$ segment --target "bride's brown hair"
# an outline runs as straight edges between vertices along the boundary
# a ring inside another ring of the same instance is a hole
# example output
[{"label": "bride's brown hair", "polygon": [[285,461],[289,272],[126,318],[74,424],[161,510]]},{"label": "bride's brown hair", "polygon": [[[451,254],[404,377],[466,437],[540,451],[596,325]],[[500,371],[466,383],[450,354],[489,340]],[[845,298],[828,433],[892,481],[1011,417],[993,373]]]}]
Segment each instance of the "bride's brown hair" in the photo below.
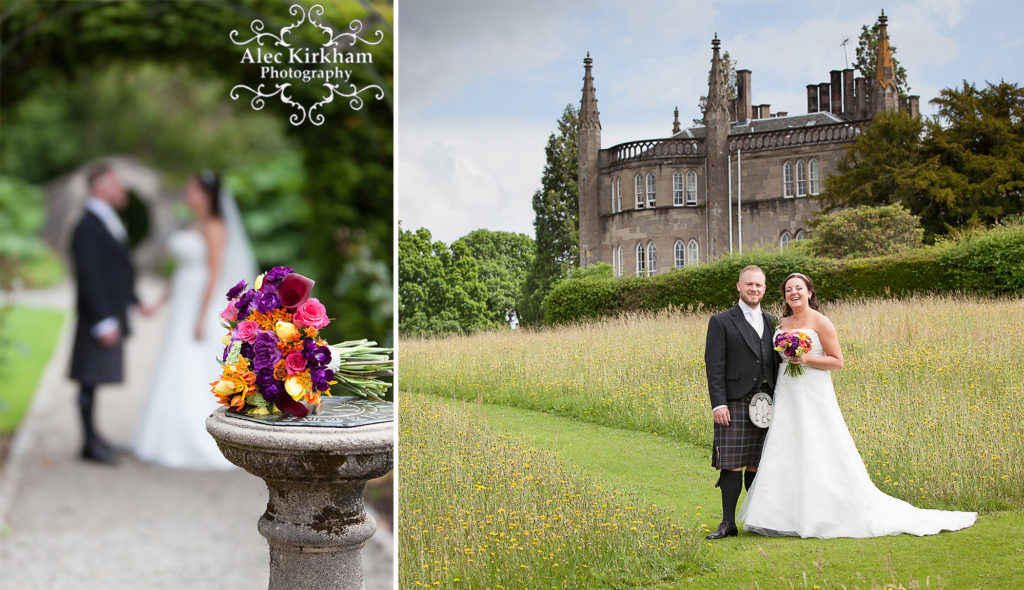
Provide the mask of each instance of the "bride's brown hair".
[{"label": "bride's brown hair", "polygon": [[820,307],[816,295],[816,290],[813,281],[807,276],[801,273],[792,273],[784,280],[781,286],[781,292],[784,305],[784,312],[782,317],[791,316],[793,312],[786,299],[786,284],[793,278],[798,278],[803,281],[807,289],[811,294],[808,300],[808,305],[810,308],[820,312]]}]

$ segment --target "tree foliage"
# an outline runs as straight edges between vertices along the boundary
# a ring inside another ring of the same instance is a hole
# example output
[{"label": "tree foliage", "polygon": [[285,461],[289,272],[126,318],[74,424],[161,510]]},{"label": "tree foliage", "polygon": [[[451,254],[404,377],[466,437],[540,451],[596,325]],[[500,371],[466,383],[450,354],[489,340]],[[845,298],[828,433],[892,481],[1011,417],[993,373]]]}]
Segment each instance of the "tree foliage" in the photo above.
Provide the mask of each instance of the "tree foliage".
[{"label": "tree foliage", "polygon": [[899,204],[879,207],[866,206],[842,210],[822,215],[811,222],[812,234],[807,246],[817,257],[851,258],[881,256],[898,253],[922,245],[923,230],[920,226],[920,220]]},{"label": "tree foliage", "polygon": [[[856,50],[856,58],[853,65],[862,75],[870,80],[874,78],[876,74],[875,70],[878,56],[880,24],[876,21],[870,28],[866,25],[862,25],[862,30]],[[906,70],[900,64],[895,56],[897,52],[896,47],[890,43],[890,51],[892,58],[892,64],[896,82],[896,87],[900,95],[905,97],[909,92]]]},{"label": "tree foliage", "polygon": [[[336,318],[324,333],[331,341],[365,336],[387,344],[391,339],[391,316],[393,97],[391,90],[393,65],[392,7],[389,3],[350,0],[325,3],[320,21],[347,32],[350,20],[361,19],[365,31],[384,30],[382,43],[359,49],[373,54],[373,62],[352,68],[351,82],[361,88],[374,83],[384,89],[384,100],[367,100],[360,110],[353,110],[347,100],[335,100],[320,107],[326,124],[286,126],[288,141],[299,148],[305,177],[301,190],[302,246],[298,258],[273,262],[297,267],[318,280],[317,294]],[[90,79],[112,64],[130,69],[136,65],[153,63],[185,67],[193,76],[255,87],[260,83],[260,64],[240,64],[242,49],[229,39],[232,29],[246,34],[253,19],[260,18],[268,31],[276,31],[294,22],[286,4],[276,0],[238,0],[226,2],[114,0],[107,2],[76,2],[63,0],[5,3],[0,24],[0,102],[4,115],[5,134],[21,102],[39,109],[48,108],[44,99],[57,79],[84,88]],[[34,145],[16,157],[26,171],[35,166],[34,155],[49,149],[65,152],[32,169],[32,176],[50,175],[55,167],[75,166],[95,155],[74,141],[66,147],[59,140],[69,131],[51,127],[44,143],[18,142],[17,146]],[[103,126],[140,125],[131,109],[101,120],[85,105],[76,107],[70,137],[94,137],[91,131]],[[169,137],[157,119],[144,118],[135,140],[123,149],[129,153]],[[324,87],[317,83],[294,83],[289,89],[292,100],[308,105],[323,98]],[[302,25],[288,38],[300,48],[314,49],[323,43],[322,30]],[[263,112],[282,121],[295,112],[291,106],[269,99]],[[199,137],[208,129],[202,116],[178,128]],[[168,84],[158,89],[187,101],[190,86]],[[249,149],[224,138],[220,146],[222,153]],[[237,104],[222,95],[224,105],[249,108],[245,94]],[[248,138],[250,144],[268,139],[255,135]],[[207,166],[217,164],[217,154],[209,156]],[[215,119],[220,111],[201,113]],[[308,7],[316,2],[299,0]]]},{"label": "tree foliage", "polygon": [[566,106],[561,117],[557,122],[558,130],[550,135],[545,149],[546,161],[541,181],[542,187],[533,195],[534,222],[536,245],[536,254],[524,285],[520,312],[523,323],[527,325],[538,325],[543,319],[542,304],[545,297],[555,282],[567,276],[571,268],[578,265],[579,236],[578,213],[578,162],[577,125],[579,110],[571,104]]},{"label": "tree foliage", "polygon": [[413,232],[399,228],[399,329],[402,334],[427,335],[474,332],[495,325],[488,311],[485,285],[480,279],[477,261],[471,256],[469,245],[458,240],[449,247],[441,241],[433,241],[430,232],[423,227]]},{"label": "tree foliage", "polygon": [[1024,88],[1004,81],[979,90],[965,81],[960,89],[945,89],[932,102],[940,107],[936,118],[923,122],[900,112],[878,114],[837,163],[837,174],[828,176],[823,197],[830,208],[900,203],[920,219],[928,241],[955,228],[990,225],[1002,218],[1024,213]]},{"label": "tree foliage", "polygon": [[469,253],[476,261],[479,280],[483,284],[489,320],[498,325],[521,321],[518,308],[527,274],[532,265],[536,249],[534,241],[531,237],[524,234],[478,229],[458,239],[455,243],[465,245]]}]

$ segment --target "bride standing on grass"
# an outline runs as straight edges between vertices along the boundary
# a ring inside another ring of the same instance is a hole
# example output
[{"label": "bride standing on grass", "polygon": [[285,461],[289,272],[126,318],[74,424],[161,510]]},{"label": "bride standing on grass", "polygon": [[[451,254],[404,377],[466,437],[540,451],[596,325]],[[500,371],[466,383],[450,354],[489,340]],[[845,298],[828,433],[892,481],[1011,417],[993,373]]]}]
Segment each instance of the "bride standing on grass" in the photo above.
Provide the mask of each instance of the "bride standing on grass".
[{"label": "bride standing on grass", "polygon": [[207,170],[188,179],[185,191],[185,202],[196,219],[195,226],[173,233],[168,240],[168,248],[177,262],[168,293],[171,307],[164,338],[147,400],[134,437],[134,452],[139,459],[172,468],[207,469],[225,469],[234,467],[222,455],[205,428],[205,418],[219,406],[208,384],[220,373],[217,358],[223,351],[222,337],[224,333],[218,316],[224,304],[223,294],[241,278],[251,280],[256,274],[255,262],[233,197],[221,189],[218,175]]},{"label": "bride standing on grass", "polygon": [[[828,538],[837,537],[863,538],[907,533],[920,536],[966,528],[975,522],[977,513],[920,509],[883,493],[874,486],[846,425],[837,401],[830,372],[843,367],[843,357],[833,323],[819,310],[811,278],[796,272],[785,280],[782,287],[785,311],[776,333],[798,330],[810,336],[813,345],[810,352],[784,362],[779,371],[774,396],[774,414],[765,442],[757,474],[738,515],[746,530],[766,535]],[[791,376],[783,369],[788,361],[803,368],[803,374]]]}]

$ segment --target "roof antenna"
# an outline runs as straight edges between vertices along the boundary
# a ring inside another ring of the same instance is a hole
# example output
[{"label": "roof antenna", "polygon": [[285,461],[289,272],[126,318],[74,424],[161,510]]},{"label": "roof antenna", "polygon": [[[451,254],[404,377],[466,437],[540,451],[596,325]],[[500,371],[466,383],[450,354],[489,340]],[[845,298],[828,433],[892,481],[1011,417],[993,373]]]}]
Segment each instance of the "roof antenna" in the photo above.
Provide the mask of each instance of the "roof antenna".
[{"label": "roof antenna", "polygon": [[846,69],[850,69],[849,68],[847,53],[846,49],[850,39],[846,37],[840,45],[843,47],[844,56],[844,60]]}]

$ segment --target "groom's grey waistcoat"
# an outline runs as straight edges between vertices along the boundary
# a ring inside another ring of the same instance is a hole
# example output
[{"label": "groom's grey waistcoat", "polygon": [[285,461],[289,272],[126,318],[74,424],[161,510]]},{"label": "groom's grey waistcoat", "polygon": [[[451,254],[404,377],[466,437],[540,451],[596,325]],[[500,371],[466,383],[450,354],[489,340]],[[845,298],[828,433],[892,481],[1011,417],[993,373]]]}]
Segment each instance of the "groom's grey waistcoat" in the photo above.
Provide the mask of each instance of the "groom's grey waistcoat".
[{"label": "groom's grey waistcoat", "polygon": [[726,405],[727,400],[741,398],[751,392],[761,389],[761,385],[766,383],[769,391],[773,391],[777,375],[779,359],[773,348],[773,335],[777,319],[762,310],[763,332],[760,338],[746,319],[739,305],[711,317],[708,327],[705,355],[706,370],[711,407]]}]

